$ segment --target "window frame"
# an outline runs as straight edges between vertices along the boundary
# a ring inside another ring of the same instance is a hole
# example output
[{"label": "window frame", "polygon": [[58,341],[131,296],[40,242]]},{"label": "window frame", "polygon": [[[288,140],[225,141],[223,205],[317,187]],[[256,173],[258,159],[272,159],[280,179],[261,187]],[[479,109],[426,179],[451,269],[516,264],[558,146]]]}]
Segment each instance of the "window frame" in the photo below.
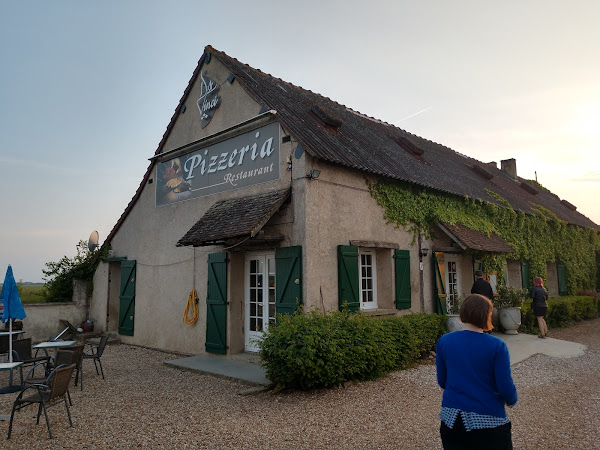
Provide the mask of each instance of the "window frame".
[{"label": "window frame", "polygon": [[[359,247],[358,251],[359,261],[359,301],[361,310],[374,310],[378,309],[377,286],[377,268],[376,264],[377,256],[375,249],[365,248]],[[363,300],[365,292],[369,291],[363,288],[363,263],[363,255],[368,255],[371,261],[370,265],[371,269],[371,275],[370,279],[372,283],[371,289],[373,301],[367,303]]]}]

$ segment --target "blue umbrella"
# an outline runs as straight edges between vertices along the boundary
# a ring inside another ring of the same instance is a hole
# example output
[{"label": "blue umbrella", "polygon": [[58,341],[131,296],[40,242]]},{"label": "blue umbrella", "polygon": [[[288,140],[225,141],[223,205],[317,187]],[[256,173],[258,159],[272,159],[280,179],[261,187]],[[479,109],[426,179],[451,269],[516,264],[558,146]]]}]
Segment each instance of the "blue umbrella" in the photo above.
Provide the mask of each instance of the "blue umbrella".
[{"label": "blue umbrella", "polygon": [[[26,316],[18,291],[16,282],[14,278],[11,266],[9,264],[2,289],[0,293],[0,301],[3,305],[3,310],[1,318],[2,322],[9,321],[9,331],[12,333],[12,321],[15,319],[24,319]],[[9,337],[9,362],[13,363],[12,348],[12,334]]]}]

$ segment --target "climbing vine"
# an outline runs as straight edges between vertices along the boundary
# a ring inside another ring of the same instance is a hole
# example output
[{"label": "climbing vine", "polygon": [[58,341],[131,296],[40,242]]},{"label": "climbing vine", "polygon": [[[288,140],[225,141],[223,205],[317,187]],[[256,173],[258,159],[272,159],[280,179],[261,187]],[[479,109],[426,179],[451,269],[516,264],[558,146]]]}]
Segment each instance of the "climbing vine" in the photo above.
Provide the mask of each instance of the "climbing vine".
[{"label": "climbing vine", "polygon": [[493,232],[504,239],[515,249],[514,253],[504,255],[485,253],[475,253],[475,256],[482,260],[486,271],[491,272],[496,271],[501,279],[504,259],[529,261],[529,277],[540,276],[547,280],[546,265],[559,261],[565,265],[569,293],[574,294],[580,289],[595,289],[597,274],[596,251],[600,251],[600,234],[597,230],[571,225],[559,219],[554,213],[539,205],[532,204],[533,214],[526,214],[521,211],[515,211],[507,201],[494,191],[487,191],[499,204],[442,193],[401,182],[395,183],[382,182],[374,183],[367,181],[371,194],[384,210],[384,219],[398,227],[402,227],[413,233],[413,243],[419,233],[424,237],[429,239],[434,238],[433,226],[440,222],[463,225],[471,229],[480,231],[488,236]]}]

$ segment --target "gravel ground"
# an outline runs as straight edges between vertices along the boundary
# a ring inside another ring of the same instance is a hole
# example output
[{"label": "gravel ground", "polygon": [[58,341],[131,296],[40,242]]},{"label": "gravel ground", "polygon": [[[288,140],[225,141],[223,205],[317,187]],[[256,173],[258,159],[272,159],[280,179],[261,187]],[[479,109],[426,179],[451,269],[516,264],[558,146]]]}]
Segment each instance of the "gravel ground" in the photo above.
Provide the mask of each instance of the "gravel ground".
[{"label": "gravel ground", "polygon": [[[11,441],[3,441],[1,448],[65,448],[208,448],[315,449],[330,448],[369,449],[441,449],[438,417],[442,391],[436,384],[435,366],[430,363],[371,382],[352,383],[344,387],[308,392],[261,393],[253,395],[239,395],[248,385],[167,367],[162,362],[179,356],[132,346],[108,346],[103,356],[106,379],[96,376],[92,361],[85,362],[84,391],[71,387],[73,428],[69,427],[64,408],[58,406],[49,410],[54,440],[49,440],[44,421],[35,425],[36,408],[30,407],[16,414]],[[508,412],[513,424],[513,441],[516,449],[599,449],[600,408],[600,318],[565,329],[550,330],[550,337],[582,343],[589,347],[583,356],[565,359],[536,355],[513,366],[513,376],[519,392],[519,403]],[[0,413],[8,414],[16,394],[0,395]],[[8,421],[1,421],[0,436],[5,438],[8,428]],[[6,383],[6,373],[2,373],[0,382]]]}]

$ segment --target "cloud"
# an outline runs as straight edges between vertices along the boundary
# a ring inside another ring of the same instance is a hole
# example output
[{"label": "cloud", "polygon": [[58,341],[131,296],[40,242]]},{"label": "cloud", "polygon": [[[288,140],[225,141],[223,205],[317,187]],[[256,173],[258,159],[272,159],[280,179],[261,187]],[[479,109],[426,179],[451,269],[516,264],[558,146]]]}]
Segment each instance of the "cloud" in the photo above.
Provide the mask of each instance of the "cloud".
[{"label": "cloud", "polygon": [[7,238],[15,238],[24,237],[33,239],[34,238],[56,238],[57,236],[66,237],[70,237],[75,236],[81,231],[74,229],[20,229],[14,230],[4,229],[0,229],[0,237]]},{"label": "cloud", "polygon": [[68,173],[72,173],[81,172],[80,169],[63,166],[59,166],[33,160],[28,160],[8,157],[0,156],[0,162],[9,164],[19,166],[27,167],[28,169],[35,168],[48,170],[57,171]]},{"label": "cloud", "polygon": [[590,172],[587,173],[581,176],[573,178],[569,180],[575,182],[590,183],[600,183],[600,173]]}]

